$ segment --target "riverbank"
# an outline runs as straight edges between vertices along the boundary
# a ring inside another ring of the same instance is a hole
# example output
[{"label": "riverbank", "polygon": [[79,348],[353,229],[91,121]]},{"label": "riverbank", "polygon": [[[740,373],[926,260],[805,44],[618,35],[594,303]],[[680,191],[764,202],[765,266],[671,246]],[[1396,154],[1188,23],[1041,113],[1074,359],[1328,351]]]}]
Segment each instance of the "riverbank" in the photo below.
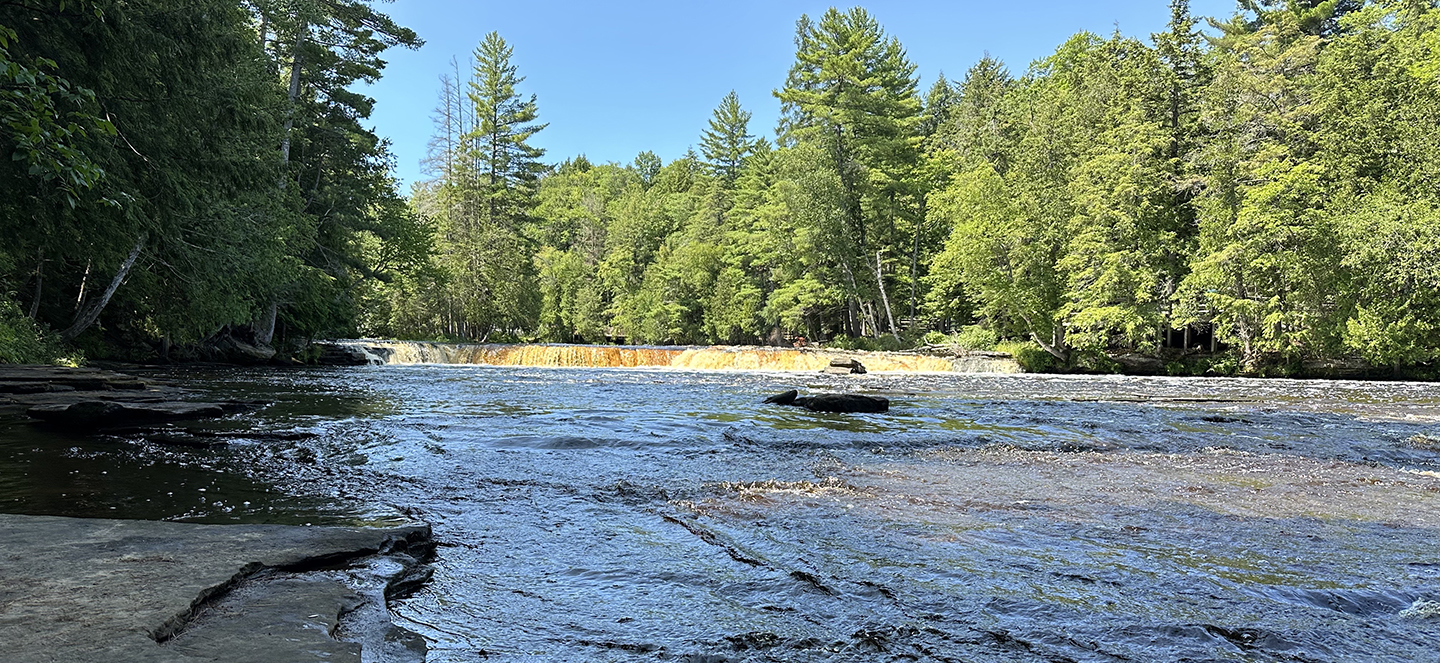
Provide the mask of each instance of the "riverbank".
[{"label": "riverbank", "polygon": [[444,364],[586,368],[667,368],[681,370],[738,370],[806,373],[825,371],[832,363],[857,362],[870,372],[1000,374],[1022,373],[1197,377],[1270,377],[1304,379],[1410,380],[1433,381],[1436,377],[1424,366],[1405,370],[1373,367],[1357,359],[1267,363],[1248,367],[1234,354],[1169,350],[1154,354],[1125,353],[1076,355],[1068,366],[1033,344],[1008,343],[991,350],[977,350],[954,345],[927,345],[911,350],[858,350],[828,347],[714,346],[638,346],[566,344],[488,344],[372,339],[315,340],[306,356],[310,363],[337,366],[400,364]]},{"label": "riverbank", "polygon": [[0,641],[5,642],[5,659],[14,663],[101,661],[108,663],[178,663],[219,660],[237,663],[309,660],[362,661],[401,662],[423,661],[426,652],[422,638],[391,624],[384,603],[427,579],[433,545],[428,525],[379,529],[258,525],[215,525],[0,514]]}]

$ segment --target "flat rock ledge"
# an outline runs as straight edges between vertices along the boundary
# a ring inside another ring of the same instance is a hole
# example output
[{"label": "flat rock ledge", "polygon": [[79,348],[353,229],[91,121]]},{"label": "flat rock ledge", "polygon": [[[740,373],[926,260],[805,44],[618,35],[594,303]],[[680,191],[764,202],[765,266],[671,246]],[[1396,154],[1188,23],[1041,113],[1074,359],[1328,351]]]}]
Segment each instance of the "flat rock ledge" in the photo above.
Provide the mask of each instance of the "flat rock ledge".
[{"label": "flat rock ledge", "polygon": [[[142,427],[219,418],[258,407],[263,403],[236,401],[208,402],[191,402],[186,391],[173,385],[144,381],[127,374],[87,367],[78,368],[36,365],[0,365],[0,417],[22,415],[51,427],[79,433],[94,433],[125,428]],[[224,441],[182,440],[188,446],[214,446]]]},{"label": "flat rock ledge", "polygon": [[267,525],[201,525],[169,522],[86,519],[0,514],[0,638],[7,663],[69,663],[89,661],[112,663],[193,663],[204,661],[244,663],[299,662],[414,663],[425,659],[424,639],[391,623],[385,602],[423,585],[431,572],[425,562],[435,550],[428,525],[387,528],[311,527]]}]

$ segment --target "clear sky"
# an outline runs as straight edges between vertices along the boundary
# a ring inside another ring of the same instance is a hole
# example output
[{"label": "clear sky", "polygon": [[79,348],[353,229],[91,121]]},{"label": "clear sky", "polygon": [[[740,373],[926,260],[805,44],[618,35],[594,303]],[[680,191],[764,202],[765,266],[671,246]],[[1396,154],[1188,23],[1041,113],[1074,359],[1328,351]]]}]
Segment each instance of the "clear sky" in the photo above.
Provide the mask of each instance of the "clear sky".
[{"label": "clear sky", "polygon": [[[556,162],[582,153],[595,162],[630,162],[640,151],[652,150],[668,162],[696,144],[715,105],[733,88],[753,115],[752,134],[771,136],[780,107],[771,91],[782,85],[794,54],[794,24],[802,13],[817,17],[831,5],[824,2],[777,0],[584,2],[580,1],[402,0],[379,7],[427,41],[419,51],[391,50],[384,78],[366,91],[379,101],[371,118],[379,135],[391,138],[400,176],[405,185],[424,177],[420,165],[430,136],[439,76],[449,70],[452,56],[464,60],[487,32],[498,31],[514,48],[524,94],[537,94],[541,121],[550,123],[531,143],[547,149],[546,161]],[[1004,61],[1017,74],[1031,61],[1050,53],[1069,36],[1083,29],[1107,35],[1117,27],[1126,35],[1144,37],[1163,29],[1169,17],[1168,0],[1035,0],[1017,1],[874,0],[862,3],[906,48],[921,77],[922,93],[940,72],[957,79],[986,52]],[[1227,16],[1234,11],[1235,0],[1192,0],[1192,12],[1198,16]]]}]

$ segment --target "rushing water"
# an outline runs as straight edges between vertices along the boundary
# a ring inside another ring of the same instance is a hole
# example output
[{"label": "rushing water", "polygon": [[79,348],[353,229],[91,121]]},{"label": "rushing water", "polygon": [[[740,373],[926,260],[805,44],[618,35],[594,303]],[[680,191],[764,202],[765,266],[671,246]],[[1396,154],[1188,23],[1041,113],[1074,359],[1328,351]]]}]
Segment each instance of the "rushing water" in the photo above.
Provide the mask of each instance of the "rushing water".
[{"label": "rushing water", "polygon": [[[149,442],[155,433],[72,440],[10,422],[0,436],[0,501],[13,511],[176,518],[203,521],[351,522],[417,517],[432,523],[441,544],[434,583],[397,606],[397,621],[428,638],[437,661],[1440,661],[1440,582],[1440,386],[1418,384],[970,375],[798,376],[794,374],[420,365],[284,371],[184,370],[167,374],[207,395],[271,401],[259,411],[211,426],[206,434],[238,434],[225,450],[178,449]],[[887,415],[832,415],[758,404],[764,395],[790,388],[875,392],[893,401]]]}]

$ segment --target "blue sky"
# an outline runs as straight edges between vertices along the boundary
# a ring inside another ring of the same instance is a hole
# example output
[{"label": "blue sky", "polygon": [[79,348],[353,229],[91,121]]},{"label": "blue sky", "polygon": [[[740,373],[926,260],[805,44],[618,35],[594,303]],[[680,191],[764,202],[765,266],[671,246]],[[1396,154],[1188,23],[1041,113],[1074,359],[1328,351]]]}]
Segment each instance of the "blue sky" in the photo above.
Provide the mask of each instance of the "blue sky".
[{"label": "blue sky", "polygon": [[[546,161],[556,162],[581,153],[596,162],[629,162],[642,150],[653,150],[668,162],[696,143],[715,105],[733,88],[753,115],[752,134],[771,135],[780,108],[770,91],[782,85],[793,56],[794,23],[802,13],[817,17],[831,5],[825,2],[732,0],[727,2],[594,2],[454,0],[401,0],[379,7],[427,41],[419,51],[391,50],[384,78],[366,91],[378,100],[371,119],[378,133],[391,139],[399,177],[406,185],[424,177],[420,165],[430,136],[439,76],[449,70],[452,56],[464,60],[487,32],[498,31],[514,48],[524,93],[537,95],[541,120],[550,124],[531,142],[548,150]],[[940,72],[957,79],[987,51],[1018,72],[1082,29],[1107,34],[1117,27],[1126,35],[1145,37],[1163,28],[1169,17],[1167,0],[975,2],[964,0],[884,1],[861,2],[906,48],[926,90]],[[1199,16],[1228,16],[1235,8],[1234,0],[1192,0],[1192,11]]]}]

